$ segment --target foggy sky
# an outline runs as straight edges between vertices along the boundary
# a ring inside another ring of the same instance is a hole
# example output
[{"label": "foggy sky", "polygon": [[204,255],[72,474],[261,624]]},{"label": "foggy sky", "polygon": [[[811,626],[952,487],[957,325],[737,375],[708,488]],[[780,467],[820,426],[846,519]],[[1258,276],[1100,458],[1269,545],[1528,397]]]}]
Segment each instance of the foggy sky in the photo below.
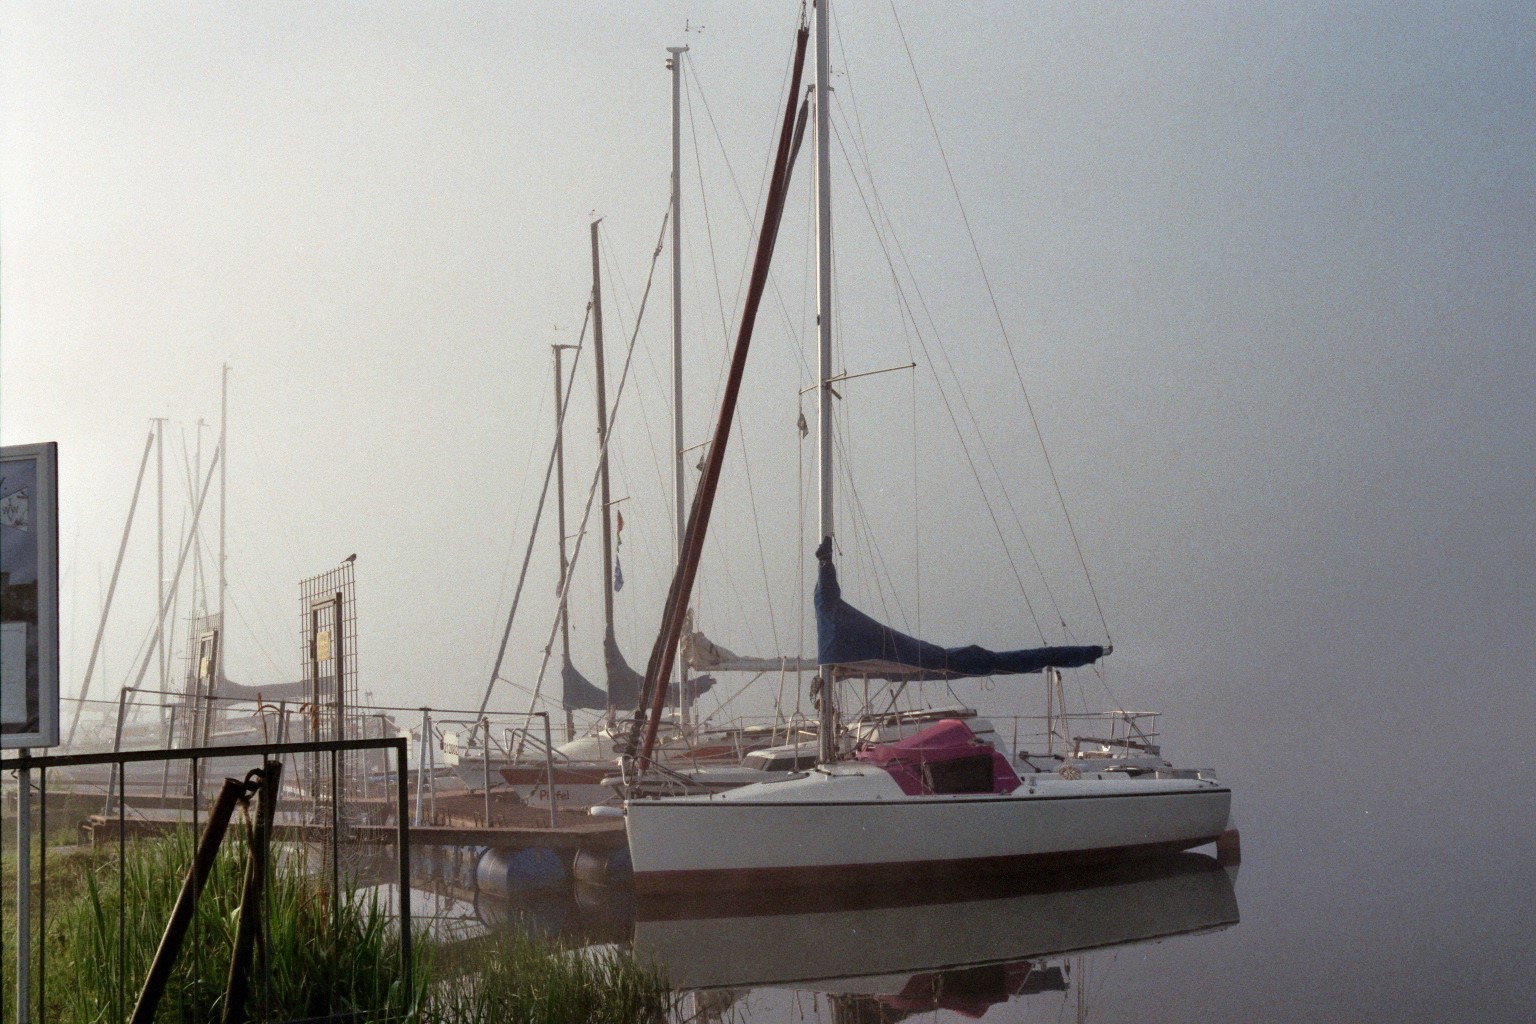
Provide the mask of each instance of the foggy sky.
[{"label": "foggy sky", "polygon": [[[588,222],[604,217],[611,396],[667,199],[668,45],[691,45],[685,175],[688,445],[706,438],[783,91],[795,4],[5,4],[0,119],[0,428],[6,443],[60,442],[64,690],[79,687],[150,417],[171,417],[167,529],[173,549],[187,509],[183,446],[213,449],[222,363],[230,364],[228,673],[255,683],[298,673],[297,581],[358,552],[362,684],[382,703],[474,706],[489,676],[551,436],[549,343],[576,341],[589,282]],[[1251,771],[1253,731],[1303,721],[1324,752],[1342,746],[1361,718],[1444,747],[1474,742],[1477,730],[1532,711],[1533,251],[1530,12],[1526,5],[1159,5],[986,5],[902,10],[902,24],[1117,648],[1106,672],[1113,700],[1170,711],[1169,733],[1208,761]],[[845,489],[838,518],[851,599],[943,643],[1039,641],[933,379],[975,411],[1075,638],[1102,637],[889,10],[850,2],[839,7],[839,141],[854,153],[854,115],[884,204],[936,325],[926,353],[904,325],[882,253],[837,151],[839,364],[854,373],[916,360],[920,369],[845,385],[845,437],[860,509]],[[700,593],[701,618],[718,641],[752,654],[811,647],[797,513],[814,451],[793,430],[810,357],[806,149],[741,409],[747,464],[736,440]],[[667,454],[668,276],[661,264],[615,438],[615,496],[627,496],[619,634],[631,661],[644,666],[671,563]],[[132,675],[153,592],[153,466],[95,695],[107,697]],[[547,522],[505,674],[532,674],[553,615],[553,535]],[[574,533],[595,457],[589,350],[570,410],[568,500]],[[579,664],[597,674],[600,598],[595,545],[585,549],[574,595]],[[1032,565],[1020,570],[1050,641],[1063,639]],[[967,696],[1009,706],[1011,691]],[[1005,512],[1014,557],[1028,559]]]},{"label": "foggy sky", "polygon": [[[1315,979],[1355,970],[1433,1018],[1506,1008],[1529,963],[1530,837],[1536,557],[1536,204],[1531,4],[941,4],[901,10],[902,23],[1001,316],[995,318],[888,6],[843,0],[836,65],[837,364],[850,372],[920,365],[843,385],[838,533],[846,594],[862,608],[941,643],[1101,640],[1095,592],[1116,649],[1084,700],[1165,711],[1165,747],[1177,761],[1218,767],[1233,789],[1246,852],[1243,926],[1210,941],[1222,978],[1171,946],[1120,978],[1162,993],[1165,1008],[1310,1006],[1308,1016],[1368,1019],[1375,1003],[1339,1001]],[[170,417],[166,529],[173,547],[186,518],[186,451],[213,450],[222,364],[230,364],[228,674],[255,685],[299,674],[298,581],[357,552],[361,684],[381,704],[474,707],[488,680],[552,434],[550,343],[575,343],[590,283],[588,223],[602,216],[611,397],[667,201],[669,88],[664,48],[690,45],[684,183],[687,445],[706,438],[783,95],[795,3],[55,4],[4,2],[0,39],[0,440],[60,443],[63,689],[79,689],[150,418]],[[745,653],[808,651],[813,445],[794,430],[811,357],[807,150],[799,163],[697,599],[714,639]],[[615,432],[614,491],[626,520],[617,629],[631,663],[644,666],[671,565],[667,269],[662,262]],[[93,695],[108,699],[134,675],[155,592],[153,465]],[[547,519],[504,675],[528,684],[554,616],[554,541]],[[567,445],[573,534],[596,460],[589,348],[574,391]],[[597,550],[585,548],[572,597],[577,665],[600,673]],[[1092,576],[1088,590],[1012,373],[1017,359]],[[958,690],[990,712],[1038,712],[1034,679]],[[946,409],[952,407],[1002,525],[996,531]],[[876,242],[867,209],[881,210],[900,254]],[[858,191],[847,168],[868,159],[878,192]],[[500,683],[492,707],[526,708],[526,694]],[[731,710],[762,711],[771,692],[745,696]],[[1019,519],[1002,503],[992,466],[1007,480]]]}]

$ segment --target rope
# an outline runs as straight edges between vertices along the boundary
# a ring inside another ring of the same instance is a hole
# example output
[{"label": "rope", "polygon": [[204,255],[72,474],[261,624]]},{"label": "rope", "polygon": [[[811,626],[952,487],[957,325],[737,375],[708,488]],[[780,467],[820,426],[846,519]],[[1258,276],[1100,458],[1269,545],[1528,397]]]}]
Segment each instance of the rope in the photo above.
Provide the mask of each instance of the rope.
[{"label": "rope", "polygon": [[[752,478],[749,453],[743,415],[738,414],[735,426],[739,445],[761,568],[770,627],[772,650],[777,651],[781,650],[781,643],[762,533],[761,518],[755,496],[755,488]],[[717,269],[713,277],[716,283],[715,293],[723,332],[729,333],[730,325],[723,294],[719,286],[720,278],[713,229],[706,197],[701,203],[711,263]],[[698,134],[693,115],[692,93],[687,91],[689,122],[701,197],[706,196],[698,150]],[[694,71],[694,81],[713,129],[714,121],[701,86]],[[723,377],[717,377],[716,390],[717,396],[722,385]],[[692,73],[693,64],[691,60],[685,64]],[[750,622],[751,618],[743,615],[743,622]],[[738,280],[738,293],[742,283]],[[736,176],[731,172],[733,183]],[[728,171],[730,165],[727,157]]]},{"label": "rope", "polygon": [[893,2],[891,10],[931,129],[939,149],[941,159],[974,254],[1011,364],[1018,383],[1054,489],[1107,640],[1111,637],[1109,627],[1069,512],[1052,462],[991,282],[940,135],[908,42]]},{"label": "rope", "polygon": [[[712,131],[723,160],[744,219],[748,222],[749,230],[755,233],[757,226],[753,216],[753,208],[747,203],[738,178],[730,160],[697,73],[694,62],[690,60],[685,65],[692,75]],[[769,284],[774,294],[785,333],[797,341],[796,348],[806,380],[816,378],[806,357],[803,332],[796,330],[796,323],[805,321],[804,315],[798,320],[790,314],[788,304],[774,278],[774,271],[770,267]],[[746,277],[750,264],[750,246],[748,246],[748,257],[743,266],[742,279]],[[808,247],[812,229],[808,218],[805,229]],[[803,175],[804,187],[809,188],[812,179],[810,175]],[[809,292],[802,281],[802,298]],[[764,177],[770,172],[771,167],[765,166]],[[784,77],[787,81],[789,74],[787,69]],[[806,304],[802,300],[802,314]],[[741,287],[738,282],[738,294]],[[720,386],[717,381],[717,393]]]},{"label": "rope", "polygon": [[[643,352],[646,364],[650,369],[655,386],[642,390],[638,407],[644,432],[648,443],[655,474],[656,489],[655,494],[670,494],[671,479],[670,466],[664,471],[659,461],[657,444],[644,398],[644,394],[667,394],[670,375],[664,376],[656,364],[653,350],[648,346]],[[623,321],[623,314],[618,304],[619,298],[627,298],[627,289],[617,260],[614,256],[606,232],[600,232],[599,240],[606,257],[605,267],[611,268],[608,273],[611,285],[613,314],[621,336],[626,333]],[[625,465],[621,447],[615,451],[613,460]],[[663,447],[671,449],[669,443]]]},{"label": "rope", "polygon": [[[971,473],[977,485],[995,532],[1003,549],[1028,613],[1043,643],[1045,639],[1044,631],[1023,583],[1016,559],[1003,531],[999,519],[980,476],[970,445],[961,427],[948,393],[942,382],[935,373],[935,384]],[[854,184],[869,219],[874,227],[888,266],[892,268],[894,277],[894,262],[869,199],[854,173]],[[936,363],[921,330],[917,332],[918,340],[927,361],[932,365]],[[850,172],[855,170],[847,149],[841,146],[842,135],[838,135],[840,147]],[[905,295],[898,280],[895,284],[899,298],[905,303]]]},{"label": "rope", "polygon": [[[592,308],[589,301],[578,343],[565,396],[562,400],[555,442],[552,446],[522,567],[496,658],[483,697],[476,715],[477,719],[483,719],[495,683],[502,678],[500,674],[511,632],[526,580],[555,465],[557,452],[563,435],[564,419],[570,408],[569,400],[581,354],[584,350],[584,342]],[[567,586],[570,576],[569,568],[566,574]],[[559,616],[557,611],[556,622],[558,626]],[[562,603],[565,595],[561,592]]]},{"label": "rope", "polygon": [[[565,602],[587,532],[587,527],[600,479],[601,465],[614,434],[613,429],[629,377],[638,335],[654,279],[671,213],[669,197],[638,312],[634,330],[631,335],[621,375],[607,422],[608,426],[599,452],[598,467],[594,472],[578,530],[576,543],[569,560],[566,577],[558,595],[557,607]],[[538,702],[542,693],[542,685],[553,651],[555,638],[559,628],[559,616],[557,612],[552,623],[533,690],[534,696],[530,709]]]}]

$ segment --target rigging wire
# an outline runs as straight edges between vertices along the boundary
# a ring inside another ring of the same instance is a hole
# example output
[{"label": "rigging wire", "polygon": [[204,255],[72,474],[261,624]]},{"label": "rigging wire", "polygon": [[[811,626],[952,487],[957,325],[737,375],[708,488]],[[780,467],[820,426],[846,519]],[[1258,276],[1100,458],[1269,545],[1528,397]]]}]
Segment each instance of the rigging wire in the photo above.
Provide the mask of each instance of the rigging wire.
[{"label": "rigging wire", "polygon": [[[504,553],[495,606],[499,607],[506,594],[508,581],[511,575],[514,553],[513,539],[519,534],[523,518],[526,513],[526,501],[519,501],[514,514],[514,518],[511,528],[507,533],[504,545]],[[525,462],[519,479],[524,482],[528,480],[536,445],[527,443]],[[542,425],[547,392],[542,388],[537,389],[539,396],[533,423]],[[527,495],[527,488],[518,487],[519,495]]]},{"label": "rigging wire", "polygon": [[[730,181],[744,220],[749,226],[749,240],[754,238],[757,226],[754,219],[754,207],[749,206],[729,156],[696,70],[694,62],[690,60],[685,65],[692,75],[714,138],[724,161]],[[804,332],[797,330],[795,324],[805,322],[806,298],[810,292],[802,281],[801,317],[797,319],[790,314],[788,304],[776,280],[774,270],[770,267],[768,282],[776,300],[783,327],[787,335],[796,340],[796,348],[806,380],[814,379],[814,373],[806,357]],[[749,270],[750,257],[743,269],[743,282]],[[806,231],[809,239],[812,229],[807,218]],[[812,178],[807,174],[804,178],[807,189]],[[764,168],[764,177],[771,173],[771,165]],[[786,86],[790,72],[787,65],[784,80]],[[738,296],[742,286],[738,284]],[[809,275],[807,269],[802,275]],[[750,244],[747,248],[750,255]]]},{"label": "rigging wire", "polygon": [[[937,320],[928,304],[928,299],[919,283],[906,250],[882,199],[879,188],[874,180],[874,170],[869,163],[868,149],[862,146],[862,129],[855,133],[860,139],[859,156],[862,160],[872,199],[872,205],[864,196],[860,186],[860,200],[865,201],[866,214],[880,241],[886,260],[886,265],[891,272],[892,285],[906,315],[903,319],[903,330],[910,326],[912,331],[908,335],[908,352],[911,352],[911,334],[916,332],[923,349],[923,353],[929,360],[929,365],[936,365],[917,322],[917,318],[902,284],[902,279],[891,261],[891,251],[885,245],[886,235],[902,261],[902,266],[906,271],[906,278],[911,284],[912,291],[916,295],[935,340],[941,339]],[[968,391],[963,384],[945,345],[939,344],[937,347],[944,364],[955,383],[958,396],[980,447],[1000,491],[1011,515],[1021,540],[1025,543],[1025,548],[1038,576],[1057,620],[1068,636],[1072,637],[1072,630],[1064,618],[1054,590],[1032,542],[1014,502],[1014,498],[992,452],[992,446],[988,441],[988,437],[972,407]],[[1031,619],[1035,619],[1035,627],[1044,641],[1044,632],[1034,613],[1034,605],[1020,575],[1007,540],[1001,534],[1001,528],[998,524],[998,538],[1009,559],[1020,594],[1031,612]],[[982,499],[988,506],[988,511],[992,514],[991,499],[972,460],[971,473]],[[843,146],[843,158],[852,170],[851,159]],[[951,419],[957,438],[960,438],[960,425]],[[854,123],[859,123],[859,113],[854,106]],[[935,372],[935,385],[943,389],[943,384],[937,378]],[[859,177],[854,172],[854,184],[859,188]],[[915,375],[914,377],[914,407],[915,411]],[[852,100],[856,101],[857,97],[852,97],[852,91],[849,89]],[[839,135],[839,143],[842,143],[842,135]],[[879,214],[879,224],[875,218]]]},{"label": "rigging wire", "polygon": [[[483,719],[493,688],[498,680],[511,683],[501,676],[501,669],[525,582],[555,465],[558,444],[552,446],[534,520],[531,526],[529,543],[499,648],[476,718]],[[557,424],[557,439],[561,436],[565,418],[570,406],[569,401],[581,355],[585,348],[584,341],[592,310],[589,302],[578,342],[565,397],[561,403],[560,418]],[[564,602],[571,574],[568,567],[560,595],[560,606]],[[559,617],[557,610],[555,622],[558,629]]]},{"label": "rigging wire", "polygon": [[255,636],[255,630],[236,597],[236,592],[232,589],[228,596],[228,603],[235,611],[248,635],[255,639],[257,648],[276,674],[280,682],[284,671],[278,663],[270,650],[261,642],[261,638]]},{"label": "rigging wire", "polygon": [[[935,374],[934,381],[951,424],[982,498],[995,532],[1004,551],[1029,615],[1043,644],[1045,633],[1023,583],[1013,551],[1008,543],[996,511],[983,483],[968,441],[961,427],[948,393],[942,381]],[[888,245],[870,206],[870,200],[856,174],[846,147],[841,146],[842,134],[838,132],[838,138],[844,158],[854,176],[854,184],[868,217],[875,228],[877,237],[888,264],[895,271]],[[926,359],[931,367],[936,363],[921,330],[915,332]],[[904,294],[898,283],[897,292],[904,302]]]},{"label": "rigging wire", "polygon": [[917,87],[929,125],[939,149],[941,159],[974,254],[1016,379],[1018,383],[1047,468],[1057,500],[1064,517],[1107,641],[1111,639],[1107,620],[1070,515],[1016,356],[1000,307],[966,211],[941,137],[909,44],[893,2],[891,11]]},{"label": "rigging wire", "polygon": [[[738,411],[735,427],[752,518],[761,571],[770,628],[772,649],[777,655],[782,650],[777,615],[762,532],[762,519],[756,498],[745,424],[745,412]],[[712,276],[716,284],[715,291],[720,314],[722,331],[729,334],[730,326],[720,282],[711,217],[706,198],[702,203],[710,261],[716,272]],[[693,117],[692,90],[685,90],[688,100],[689,121],[701,196],[706,196],[699,153],[697,125]],[[707,113],[708,107],[695,73],[694,80]],[[723,376],[717,378],[715,391],[718,396],[723,383]],[[722,361],[720,365],[722,375],[727,362]],[[686,61],[686,65],[692,71],[692,61]],[[748,622],[752,620],[744,614],[743,621]],[[742,286],[738,279],[738,294]]]},{"label": "rigging wire", "polygon": [[770,581],[761,521],[751,471],[751,461],[747,448],[743,414],[738,410],[735,420],[740,455],[744,473],[762,576],[769,621],[773,652],[776,656],[782,653],[772,588]]},{"label": "rigging wire", "polygon": [[[587,528],[600,478],[600,468],[612,439],[619,409],[629,379],[637,340],[664,242],[665,233],[671,217],[670,195],[653,254],[650,270],[640,303],[633,333],[631,334],[623,367],[616,392],[607,421],[608,426],[599,450],[599,469],[594,471],[578,530],[576,543],[568,563],[567,573],[559,592],[559,603],[564,603],[587,533]],[[542,695],[542,685],[554,647],[555,637],[559,628],[559,616],[557,612],[551,625],[533,691],[533,704],[537,704]],[[485,712],[482,703],[481,716]]]},{"label": "rigging wire", "polygon": [[[708,192],[705,186],[699,142],[699,135],[693,107],[693,90],[684,89],[683,93],[686,105],[702,214],[711,266],[718,268],[719,262],[715,246],[714,228],[708,200]],[[723,293],[719,272],[712,275],[715,285],[714,289],[722,336],[727,338],[730,333],[730,319]],[[708,112],[707,101],[687,53],[679,54],[685,61],[685,66],[693,77],[695,88],[699,89],[701,102]],[[730,172],[730,164],[727,158],[727,168]],[[741,285],[738,279],[738,292]],[[710,121],[713,128],[713,117]]]},{"label": "rigging wire", "polygon": [[[991,446],[976,414],[946,346],[939,344],[937,348],[947,369],[957,385],[959,399],[989,467],[1021,537],[1057,620],[1070,639],[1073,633],[1062,614],[1059,603],[1004,477],[993,454]],[[872,212],[866,200],[867,213],[873,224],[876,212],[883,223],[874,226],[883,246],[887,231],[936,341],[941,337],[936,319],[912,267],[911,262],[875,185],[866,151],[858,153],[863,160],[874,201]],[[906,315],[904,326],[909,324],[918,335],[925,354],[934,365],[927,345],[917,324],[917,318],[890,258],[890,251],[886,250],[886,258],[892,272],[893,284]],[[973,465],[973,476],[984,501],[990,503],[986,489]],[[1015,566],[1015,577],[1023,599],[1029,604],[1030,600]],[[1011,561],[1012,550],[999,536]],[[954,428],[958,436],[961,430],[956,422]],[[845,148],[845,160],[850,159]]]},{"label": "rigging wire", "polygon": [[[645,399],[647,393],[659,394],[664,392],[662,382],[668,379],[656,365],[654,352],[649,345],[642,349],[646,365],[650,368],[655,387],[641,389],[637,405],[654,467],[656,488],[654,493],[665,494],[670,491],[670,482],[660,463],[657,450],[658,446]],[[619,299],[628,299],[628,289],[619,263],[612,251],[612,246],[605,231],[599,231],[599,241],[604,255],[613,301],[612,306],[620,336],[627,334]],[[620,445],[613,450],[615,455],[622,451],[624,446]]]}]

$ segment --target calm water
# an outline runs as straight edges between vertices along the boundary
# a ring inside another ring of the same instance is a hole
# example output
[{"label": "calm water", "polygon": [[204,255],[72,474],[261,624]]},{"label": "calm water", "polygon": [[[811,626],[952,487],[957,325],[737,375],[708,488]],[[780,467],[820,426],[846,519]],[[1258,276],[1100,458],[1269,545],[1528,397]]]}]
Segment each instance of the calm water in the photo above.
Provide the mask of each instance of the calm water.
[{"label": "calm water", "polygon": [[692,917],[673,908],[635,907],[633,900],[593,890],[526,905],[488,899],[438,908],[461,926],[533,927],[584,942],[625,945],[669,970],[691,1020],[740,1022],[1037,1021],[1536,1021],[1536,849],[1525,782],[1495,788],[1472,773],[1404,762],[1363,779],[1329,767],[1237,782],[1244,862],[1233,872],[1196,853],[1165,862],[911,905],[865,895],[801,906],[781,904],[773,915]]}]

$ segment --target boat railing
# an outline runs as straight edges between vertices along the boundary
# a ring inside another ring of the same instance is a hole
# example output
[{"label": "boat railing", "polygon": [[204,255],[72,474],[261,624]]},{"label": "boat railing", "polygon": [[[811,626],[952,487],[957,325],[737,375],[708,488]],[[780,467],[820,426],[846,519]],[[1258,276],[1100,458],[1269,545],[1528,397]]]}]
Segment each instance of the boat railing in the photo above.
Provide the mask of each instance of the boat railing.
[{"label": "boat railing", "polygon": [[[63,712],[77,723],[72,740],[56,748],[61,755],[113,754],[152,750],[173,750],[306,742],[318,739],[390,739],[400,734],[393,719],[381,710],[365,708],[344,709],[339,721],[334,706],[319,715],[313,703],[288,699],[266,700],[260,696],[225,697],[164,690],[155,687],[123,686],[115,700],[63,698],[61,704],[74,705]],[[141,789],[157,790],[162,800],[190,791],[193,786],[185,760],[166,759],[151,767],[133,761],[129,783]],[[119,764],[103,760],[68,764],[57,771],[56,780],[85,792],[101,792],[110,812],[113,792],[119,786]],[[382,754],[366,751],[344,755],[344,775],[358,796],[373,797],[386,770]],[[305,791],[324,788],[325,766],[310,758],[291,765],[284,786]]]},{"label": "boat railing", "polygon": [[1095,756],[1120,756],[1135,753],[1160,756],[1159,727],[1160,712],[1111,711],[1059,714],[1048,716],[990,716],[999,738],[1010,737],[1012,750],[1019,756],[1043,755],[1076,758]]},{"label": "boat railing", "polygon": [[622,793],[636,793],[643,785],[648,787],[651,795],[685,795],[696,791],[696,784],[689,776],[654,760],[642,770],[633,758],[622,757],[617,760]]},{"label": "boat railing", "polygon": [[[761,749],[798,742],[815,736],[818,725],[815,719],[797,713],[792,715],[756,716],[739,716],[724,724],[705,719],[693,734],[684,733],[682,737],[687,749],[689,759],[697,761],[697,753],[701,747],[717,747],[720,743],[711,741],[711,736],[729,744],[731,749],[729,759],[739,763],[748,753]],[[712,756],[711,761],[720,759]]]},{"label": "boat railing", "polygon": [[[548,752],[557,760],[566,759],[552,744],[547,746],[541,725],[526,713],[490,713],[478,718],[466,712],[438,712],[433,720],[433,729],[440,750],[463,763],[472,764],[487,758],[498,763],[529,757],[542,761]],[[445,714],[456,717],[439,717]]]}]

